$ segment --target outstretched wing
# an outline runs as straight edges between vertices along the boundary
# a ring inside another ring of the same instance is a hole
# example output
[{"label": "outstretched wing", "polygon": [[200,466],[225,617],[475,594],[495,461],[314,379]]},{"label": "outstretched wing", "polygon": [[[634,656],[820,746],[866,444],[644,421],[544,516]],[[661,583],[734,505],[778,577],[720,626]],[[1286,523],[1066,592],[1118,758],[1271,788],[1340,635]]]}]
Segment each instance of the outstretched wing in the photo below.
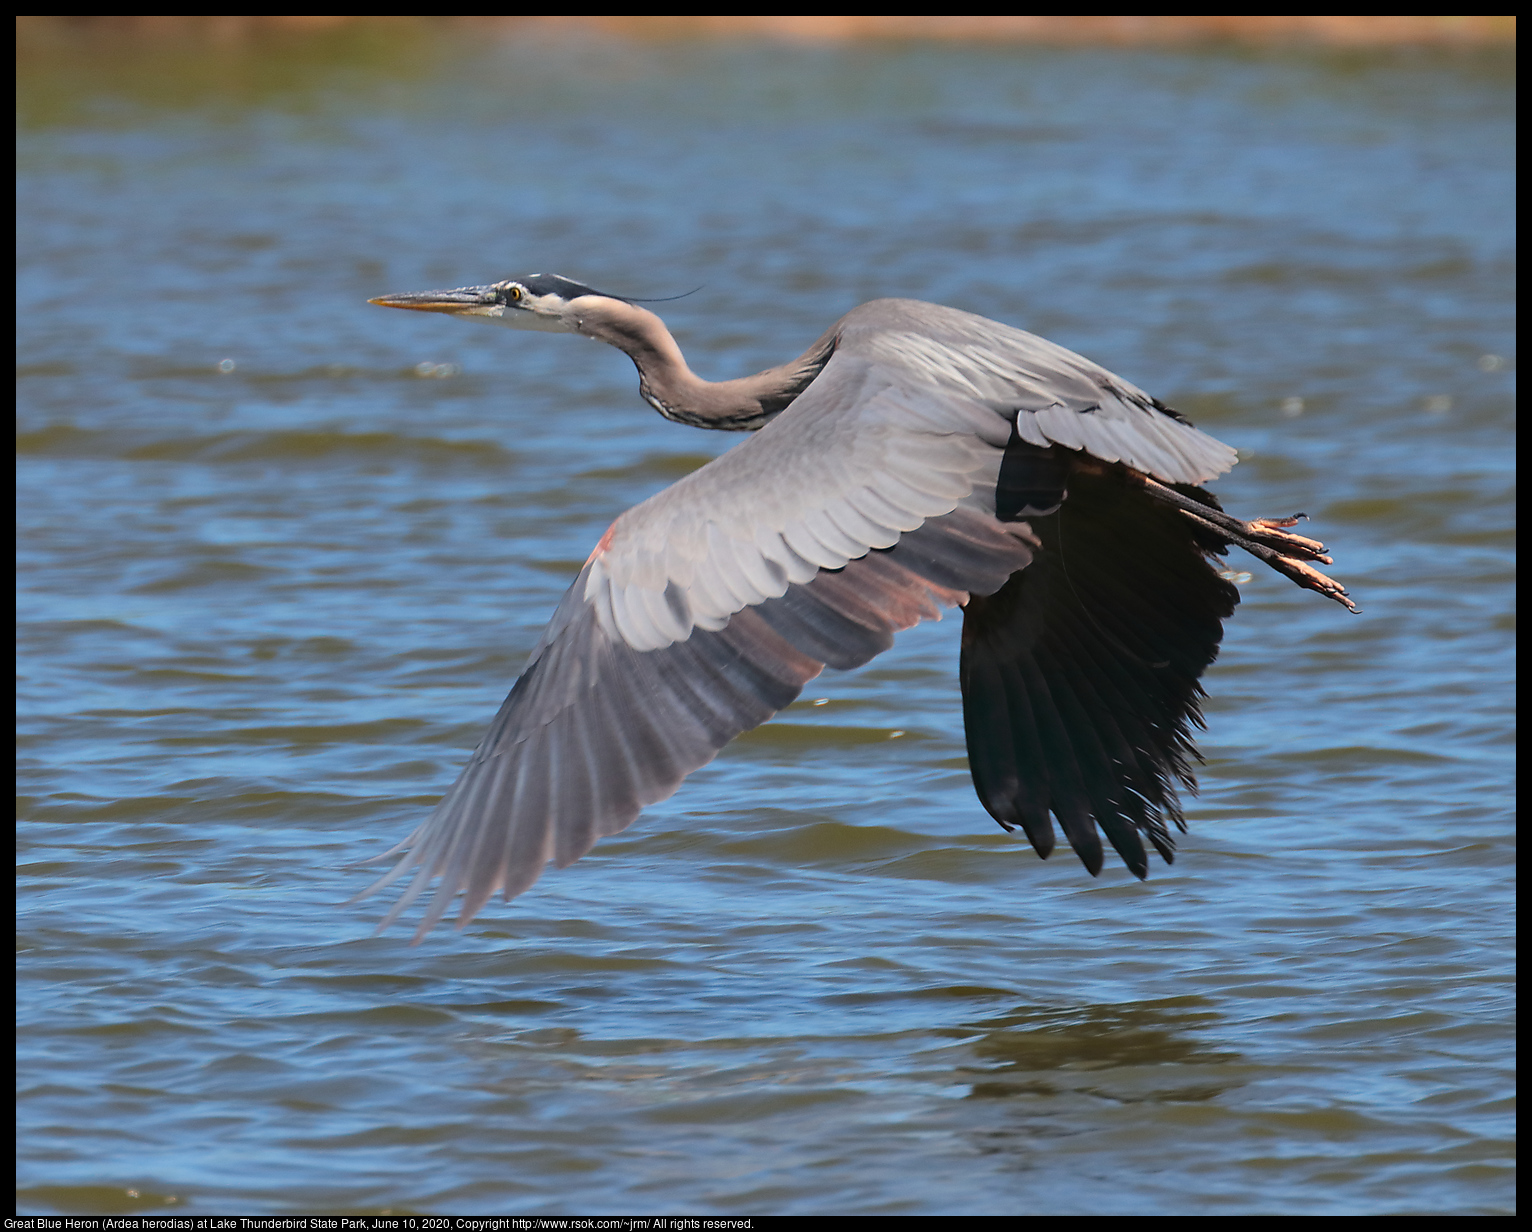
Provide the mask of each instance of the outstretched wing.
[{"label": "outstretched wing", "polygon": [[716,631],[698,627],[662,646],[653,646],[653,626],[640,626],[647,644],[633,646],[611,614],[614,606],[589,599],[603,557],[590,561],[565,595],[541,647],[513,688],[469,764],[425,824],[385,856],[410,848],[398,865],[364,893],[371,893],[414,868],[416,877],[379,927],[386,927],[438,876],[442,877],[416,939],[440,919],[459,890],[465,891],[459,923],[466,923],[498,889],[509,898],[531,886],[550,859],[562,868],[581,856],[600,838],[627,828],[643,807],[669,797],[689,773],[710,761],[725,744],[788,705],[824,666],[856,668],[892,644],[894,633],[982,591],[991,593],[1031,560],[1029,539],[968,510],[955,510],[837,569],[824,571],[736,612]]},{"label": "outstretched wing", "polygon": [[1061,484],[1006,474],[1007,462],[1028,450],[1061,466],[1075,449],[1182,484],[1202,480],[1232,465],[1233,453],[1117,377],[1044,340],[964,313],[908,300],[866,304],[842,320],[837,351],[810,387],[760,433],[617,519],[579,574],[468,766],[427,821],[383,857],[406,851],[397,865],[358,899],[413,871],[410,886],[379,927],[386,927],[439,876],[418,940],[462,890],[461,926],[499,889],[508,898],[532,885],[550,859],[562,867],[631,823],[644,806],[665,798],[730,740],[786,706],[823,667],[857,667],[890,645],[895,632],[972,597],[994,595],[1031,563],[1040,544],[1029,523],[1063,498]]}]

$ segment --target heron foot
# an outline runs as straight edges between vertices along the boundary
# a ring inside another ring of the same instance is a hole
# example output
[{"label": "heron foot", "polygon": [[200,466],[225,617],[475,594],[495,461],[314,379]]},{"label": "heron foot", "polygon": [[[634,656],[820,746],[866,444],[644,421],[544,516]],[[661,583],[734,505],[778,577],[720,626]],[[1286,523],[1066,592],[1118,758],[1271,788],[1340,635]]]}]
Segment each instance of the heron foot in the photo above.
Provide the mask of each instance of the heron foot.
[{"label": "heron foot", "polygon": [[1334,564],[1323,543],[1300,535],[1288,533],[1284,528],[1296,525],[1299,520],[1308,518],[1306,514],[1296,514],[1286,518],[1260,518],[1241,525],[1250,538],[1276,548],[1287,556],[1307,560],[1318,560],[1325,564]]},{"label": "heron foot", "polygon": [[1357,614],[1362,611],[1349,597],[1346,588],[1306,562],[1314,560],[1326,565],[1334,564],[1323,543],[1291,532],[1287,529],[1308,516],[1300,513],[1284,518],[1262,518],[1247,522],[1203,504],[1147,477],[1139,479],[1149,496],[1176,507],[1187,518],[1253,555],[1301,587],[1322,594]]},{"label": "heron foot", "polygon": [[[1333,563],[1330,557],[1323,554],[1324,545],[1313,540],[1272,529],[1269,518],[1246,524],[1210,510],[1195,513],[1183,508],[1183,515],[1211,530],[1259,559],[1303,588],[1312,590],[1339,603],[1356,615],[1362,612],[1350,598],[1345,587],[1306,562],[1315,559],[1325,564]],[[1236,529],[1227,524],[1232,523],[1240,529]]]}]

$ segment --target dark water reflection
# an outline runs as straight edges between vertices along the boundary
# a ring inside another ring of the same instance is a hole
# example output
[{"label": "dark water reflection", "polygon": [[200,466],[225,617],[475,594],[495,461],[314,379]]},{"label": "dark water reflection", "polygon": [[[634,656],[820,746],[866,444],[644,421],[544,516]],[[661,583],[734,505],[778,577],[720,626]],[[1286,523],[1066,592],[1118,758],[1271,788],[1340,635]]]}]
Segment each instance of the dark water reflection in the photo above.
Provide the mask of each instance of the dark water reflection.
[{"label": "dark water reflection", "polygon": [[[19,299],[20,777],[19,1208],[31,1212],[202,1211],[1493,1214],[1511,1211],[1509,952],[1513,502],[1509,65],[1494,57],[463,42],[359,33],[229,47],[35,46],[22,58]],[[1210,676],[1208,763],[1179,861],[1145,882],[1035,857],[987,821],[967,785],[952,620],[915,630],[866,671],[816,680],[789,714],[742,740],[628,832],[457,935],[367,937],[379,908],[337,909],[364,875],[343,866],[397,840],[451,781],[579,563],[614,515],[734,442],[662,422],[638,401],[626,359],[581,343],[376,312],[371,294],[553,269],[626,293],[695,293],[666,313],[698,371],[716,379],[780,362],[856,302],[890,293],[947,302],[1053,336],[1152,390],[1242,451],[1219,493],[1240,512],[1310,512],[1367,612],[1359,619],[1257,573]]]}]

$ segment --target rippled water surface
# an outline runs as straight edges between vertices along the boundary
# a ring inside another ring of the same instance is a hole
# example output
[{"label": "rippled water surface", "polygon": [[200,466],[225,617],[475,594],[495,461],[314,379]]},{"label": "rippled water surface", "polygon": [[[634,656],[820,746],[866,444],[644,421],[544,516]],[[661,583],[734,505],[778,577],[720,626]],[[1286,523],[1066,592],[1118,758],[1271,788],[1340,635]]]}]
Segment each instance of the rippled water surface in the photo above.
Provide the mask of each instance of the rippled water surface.
[{"label": "rippled water surface", "polygon": [[[20,193],[20,1209],[77,1212],[1504,1214],[1511,1210],[1510,951],[1513,504],[1509,65],[1494,58],[400,41],[381,35],[233,49],[58,47],[23,61]],[[383,905],[338,906],[369,874],[346,866],[400,839],[432,805],[484,728],[579,563],[614,516],[737,440],[664,422],[638,399],[629,361],[604,347],[368,308],[368,296],[545,269],[628,294],[698,293],[664,307],[695,368],[715,379],[781,362],[854,304],[881,294],[937,300],[1044,333],[1148,388],[1242,452],[1216,491],[1245,516],[1307,510],[1366,614],[1356,618],[1256,567],[1209,681],[1207,764],[1178,861],[1140,884],[1119,866],[1092,880],[1066,852],[1045,863],[986,817],[968,785],[956,675],[958,621],[919,627],[862,672],[823,675],[785,715],[738,742],[624,834],[458,933],[369,935]]]}]

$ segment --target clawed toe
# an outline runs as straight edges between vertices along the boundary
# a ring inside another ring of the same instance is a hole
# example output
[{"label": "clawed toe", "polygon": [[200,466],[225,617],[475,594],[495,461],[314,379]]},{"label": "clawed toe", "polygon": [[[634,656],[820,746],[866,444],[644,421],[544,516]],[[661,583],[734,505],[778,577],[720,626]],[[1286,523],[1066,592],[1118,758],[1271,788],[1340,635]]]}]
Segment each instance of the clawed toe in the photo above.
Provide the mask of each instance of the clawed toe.
[{"label": "clawed toe", "polygon": [[1257,542],[1263,543],[1276,549],[1284,555],[1300,559],[1317,560],[1327,564],[1334,564],[1323,543],[1307,537],[1290,533],[1283,528],[1295,525],[1300,518],[1307,518],[1303,513],[1282,519],[1268,518],[1256,519],[1244,524],[1247,536]]},{"label": "clawed toe", "polygon": [[[1361,610],[1350,598],[1345,587],[1303,561],[1280,555],[1275,559],[1266,561],[1271,567],[1282,573],[1303,588],[1312,590],[1341,604],[1354,614],[1360,614]],[[1331,563],[1328,557],[1315,557],[1327,563]]]}]

